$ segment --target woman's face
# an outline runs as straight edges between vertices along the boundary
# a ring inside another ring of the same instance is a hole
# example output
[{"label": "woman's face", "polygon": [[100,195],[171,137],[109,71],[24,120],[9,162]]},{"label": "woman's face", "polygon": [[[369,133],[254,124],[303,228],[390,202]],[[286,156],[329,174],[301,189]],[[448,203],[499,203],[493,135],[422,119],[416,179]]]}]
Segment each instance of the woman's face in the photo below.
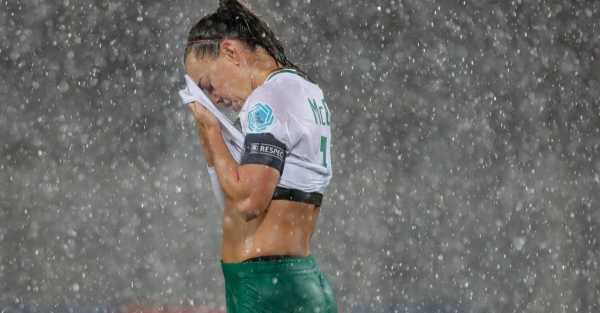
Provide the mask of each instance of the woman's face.
[{"label": "woman's face", "polygon": [[247,66],[247,55],[240,43],[232,40],[226,40],[221,43],[221,51],[217,57],[207,55],[203,57],[196,57],[195,53],[188,54],[185,61],[185,68],[187,73],[208,95],[215,104],[232,109],[237,112],[240,111],[246,99],[252,92],[250,75]]}]

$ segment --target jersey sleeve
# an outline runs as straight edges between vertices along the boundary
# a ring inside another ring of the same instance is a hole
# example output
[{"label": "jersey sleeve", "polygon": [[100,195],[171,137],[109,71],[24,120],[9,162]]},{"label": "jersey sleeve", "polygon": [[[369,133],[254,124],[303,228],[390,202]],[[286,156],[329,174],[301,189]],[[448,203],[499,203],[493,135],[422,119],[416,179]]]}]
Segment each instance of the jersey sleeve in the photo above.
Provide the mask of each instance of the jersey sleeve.
[{"label": "jersey sleeve", "polygon": [[218,180],[218,177],[216,172],[214,168],[212,167],[207,166],[207,168],[214,196],[215,196],[218,206],[219,204],[219,209],[223,209],[225,205],[224,194],[224,193]]},{"label": "jersey sleeve", "polygon": [[285,159],[291,148],[295,145],[296,141],[291,123],[295,120],[290,118],[292,113],[289,109],[292,107],[285,95],[275,90],[262,90],[250,96],[241,113],[240,118],[244,140],[244,149],[241,164],[263,164],[277,169],[281,175],[285,163]]}]

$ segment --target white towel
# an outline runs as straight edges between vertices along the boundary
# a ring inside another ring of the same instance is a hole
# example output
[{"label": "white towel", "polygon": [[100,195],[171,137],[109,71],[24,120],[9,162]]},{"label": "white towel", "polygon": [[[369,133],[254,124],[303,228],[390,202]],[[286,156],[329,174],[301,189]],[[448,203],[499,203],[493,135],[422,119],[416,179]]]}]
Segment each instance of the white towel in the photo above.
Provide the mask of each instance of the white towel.
[{"label": "white towel", "polygon": [[[184,105],[189,105],[190,103],[195,101],[199,103],[209,110],[219,121],[221,125],[221,132],[227,147],[231,154],[238,164],[240,163],[241,157],[243,150],[243,144],[244,138],[242,133],[236,128],[231,120],[222,112],[218,109],[210,99],[197,85],[188,75],[185,74],[186,88],[179,91],[179,94]],[[213,191],[220,209],[224,209],[224,193],[219,183],[217,175],[213,167],[207,167],[208,172]]]},{"label": "white towel", "polygon": [[226,144],[233,157],[239,164],[243,150],[244,135],[235,127],[233,123],[224,113],[220,111],[205,93],[197,85],[190,76],[185,74],[186,88],[179,91],[179,94],[184,105],[188,105],[192,102],[196,101],[202,105],[212,113],[219,121],[221,125],[221,131]]}]

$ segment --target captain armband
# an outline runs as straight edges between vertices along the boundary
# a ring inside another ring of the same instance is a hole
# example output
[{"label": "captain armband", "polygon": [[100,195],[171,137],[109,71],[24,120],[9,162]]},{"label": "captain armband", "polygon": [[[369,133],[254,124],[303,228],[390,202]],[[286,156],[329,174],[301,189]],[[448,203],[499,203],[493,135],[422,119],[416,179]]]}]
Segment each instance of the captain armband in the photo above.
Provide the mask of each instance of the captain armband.
[{"label": "captain armband", "polygon": [[281,175],[282,174],[284,166],[287,149],[285,145],[274,137],[272,134],[266,133],[260,133],[256,134],[250,134],[246,135],[244,143],[244,152],[241,160],[241,164],[261,164],[277,169]]}]

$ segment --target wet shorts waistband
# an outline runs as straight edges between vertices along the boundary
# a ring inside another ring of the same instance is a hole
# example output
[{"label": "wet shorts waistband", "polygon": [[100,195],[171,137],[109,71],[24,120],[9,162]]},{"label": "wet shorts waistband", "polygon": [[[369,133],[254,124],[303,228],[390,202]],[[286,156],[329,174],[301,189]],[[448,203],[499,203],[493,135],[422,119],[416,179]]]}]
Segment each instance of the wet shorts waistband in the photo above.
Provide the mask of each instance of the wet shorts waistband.
[{"label": "wet shorts waistband", "polygon": [[271,273],[272,274],[276,273],[293,272],[314,270],[316,266],[315,258],[311,255],[305,257],[291,256],[264,256],[253,258],[237,263],[228,263],[221,261],[222,268],[225,278],[239,278]]}]

